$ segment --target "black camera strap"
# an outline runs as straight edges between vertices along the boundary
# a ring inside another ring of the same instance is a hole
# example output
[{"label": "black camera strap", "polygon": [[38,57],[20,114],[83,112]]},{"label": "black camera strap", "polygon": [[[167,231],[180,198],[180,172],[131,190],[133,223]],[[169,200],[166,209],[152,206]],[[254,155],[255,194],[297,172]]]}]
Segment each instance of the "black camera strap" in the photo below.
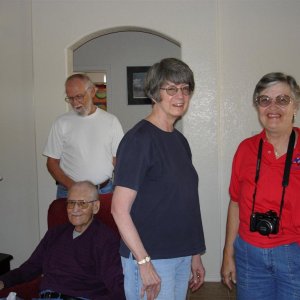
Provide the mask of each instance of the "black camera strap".
[{"label": "black camera strap", "polygon": [[260,169],[262,154],[263,143],[263,139],[261,137],[259,144],[257,159],[256,168],[255,183],[255,187],[253,195],[252,208],[252,214],[254,213],[255,201],[256,199],[257,183],[259,179]]},{"label": "black camera strap", "polygon": [[[289,183],[289,178],[292,161],[293,152],[294,148],[295,140],[295,132],[293,129],[290,135],[288,147],[286,156],[284,172],[282,182],[282,194],[280,206],[279,219],[281,218],[282,211],[284,203],[285,191],[285,190]],[[261,163],[262,155],[263,144],[263,140],[261,137],[259,144],[257,159],[256,167],[255,182],[255,187],[253,195],[252,211],[252,215],[254,213],[255,201],[256,199],[257,183],[259,179]]]}]

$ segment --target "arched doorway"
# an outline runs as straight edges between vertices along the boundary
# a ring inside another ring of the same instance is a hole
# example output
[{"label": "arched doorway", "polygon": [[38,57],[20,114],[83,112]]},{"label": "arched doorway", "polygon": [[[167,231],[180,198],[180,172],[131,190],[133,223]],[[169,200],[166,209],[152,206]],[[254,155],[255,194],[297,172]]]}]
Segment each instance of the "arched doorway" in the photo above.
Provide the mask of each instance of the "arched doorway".
[{"label": "arched doorway", "polygon": [[[181,48],[178,42],[172,40],[157,33],[147,31],[136,28],[129,30],[116,30],[109,32],[94,34],[88,39],[86,37],[72,47],[72,56],[70,68],[71,72],[84,72],[97,74],[101,73],[106,75],[106,90],[107,110],[118,117],[125,131],[129,129],[136,123],[150,113],[151,105],[128,105],[127,77],[127,67],[149,66],[165,57],[181,57]],[[180,131],[183,125],[179,121],[176,126]]]}]

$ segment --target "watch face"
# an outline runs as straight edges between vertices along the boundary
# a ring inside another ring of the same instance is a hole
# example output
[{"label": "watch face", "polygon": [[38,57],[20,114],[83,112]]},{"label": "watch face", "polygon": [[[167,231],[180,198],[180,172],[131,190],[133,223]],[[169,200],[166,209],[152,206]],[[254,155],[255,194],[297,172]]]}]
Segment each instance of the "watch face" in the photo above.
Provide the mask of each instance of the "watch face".
[{"label": "watch face", "polygon": [[148,256],[146,257],[140,261],[136,262],[139,264],[144,264],[151,261],[151,260],[150,256]]}]

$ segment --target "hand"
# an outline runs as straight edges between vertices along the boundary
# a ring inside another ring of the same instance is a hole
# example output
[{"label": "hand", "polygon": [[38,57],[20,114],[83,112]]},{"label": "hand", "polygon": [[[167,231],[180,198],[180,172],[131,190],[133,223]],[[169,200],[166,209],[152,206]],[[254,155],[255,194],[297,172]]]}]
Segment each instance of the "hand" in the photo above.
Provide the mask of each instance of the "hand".
[{"label": "hand", "polygon": [[221,270],[222,281],[231,291],[233,287],[232,283],[236,284],[236,271],[234,259],[233,255],[225,255],[224,253],[223,260]]},{"label": "hand", "polygon": [[191,278],[189,282],[189,288],[190,288],[192,292],[194,292],[199,289],[202,284],[204,283],[205,271],[204,267],[202,263],[201,256],[199,253],[198,255],[196,255],[192,256],[192,263],[191,270],[192,274]]},{"label": "hand", "polygon": [[160,291],[161,285],[161,280],[156,271],[153,265],[150,260],[150,262],[139,266],[140,268],[140,272],[143,285],[141,291],[141,298],[143,298],[146,291],[147,299],[148,300],[154,300],[158,295]]},{"label": "hand", "polygon": [[1,291],[4,287],[4,285],[3,281],[0,281],[0,289]]}]

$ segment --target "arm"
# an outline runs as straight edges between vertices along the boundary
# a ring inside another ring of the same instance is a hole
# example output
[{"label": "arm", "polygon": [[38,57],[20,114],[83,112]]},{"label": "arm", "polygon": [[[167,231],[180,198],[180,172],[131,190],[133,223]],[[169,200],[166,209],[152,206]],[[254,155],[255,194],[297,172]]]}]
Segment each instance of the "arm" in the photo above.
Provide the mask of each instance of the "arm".
[{"label": "arm", "polygon": [[116,158],[117,157],[113,156],[112,163],[115,168],[116,165]]},{"label": "arm", "polygon": [[228,287],[231,291],[232,287],[232,282],[236,284],[236,272],[234,258],[234,250],[233,245],[235,240],[238,233],[239,221],[239,210],[238,203],[231,200],[229,204],[228,211],[226,230],[226,235],[225,244],[223,252],[223,260],[221,269],[221,273],[223,281]]},{"label": "arm", "polygon": [[112,151],[113,161],[112,161],[114,168],[116,165],[116,155],[118,147],[124,135],[124,133],[121,124],[117,118],[115,117],[113,121],[113,126],[112,124],[113,132],[112,147]]},{"label": "arm", "polygon": [[[39,276],[43,273],[43,263],[45,258],[45,254],[48,246],[49,238],[49,231],[48,231],[38,245],[28,260],[25,261],[21,266],[6,273],[0,276],[0,287],[2,281],[2,288],[9,288],[15,285],[30,281]],[[1,291],[1,286],[0,289]]]},{"label": "arm", "polygon": [[59,161],[61,160],[50,157],[48,157],[47,160],[47,168],[49,172],[55,180],[64,186],[68,189],[74,184],[74,182],[71,178],[66,175],[60,167],[59,163],[61,162]]},{"label": "arm", "polygon": [[204,282],[205,271],[204,267],[202,263],[201,256],[202,255],[198,254],[192,256],[192,265],[191,269],[192,273],[192,276],[189,282],[189,286],[192,291],[193,292],[194,292],[200,288],[200,287]]},{"label": "arm", "polygon": [[[146,250],[143,245],[136,228],[134,224],[130,215],[131,207],[136,197],[137,192],[131,189],[119,186],[116,186],[113,196],[112,203],[112,213],[122,238],[138,262],[148,256],[149,256]],[[161,281],[158,275],[155,270],[153,264],[151,262],[139,265],[141,277],[143,284],[141,292],[141,297],[143,297],[145,292],[147,293],[147,300],[152,300],[156,298],[160,290]]]}]

